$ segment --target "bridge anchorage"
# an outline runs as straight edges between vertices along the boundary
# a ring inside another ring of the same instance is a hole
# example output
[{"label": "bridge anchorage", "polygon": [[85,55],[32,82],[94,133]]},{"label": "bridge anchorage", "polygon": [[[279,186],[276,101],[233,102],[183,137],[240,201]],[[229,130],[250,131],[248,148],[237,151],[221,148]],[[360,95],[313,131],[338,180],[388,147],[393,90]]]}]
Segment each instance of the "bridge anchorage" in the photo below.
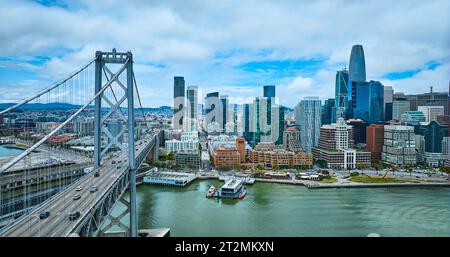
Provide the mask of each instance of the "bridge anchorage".
[{"label": "bridge anchorage", "polygon": [[[77,88],[84,88],[93,93],[92,97],[82,98],[82,105],[63,122],[19,155],[0,167],[1,176],[11,171],[37,169],[27,161],[44,147],[52,149],[49,140],[63,131],[77,118],[92,110],[93,102],[93,143],[94,147],[91,162],[92,170],[36,206],[27,208],[22,216],[0,230],[0,236],[102,236],[113,227],[119,227],[125,235],[135,237],[139,235],[138,228],[136,197],[136,172],[152,150],[157,154],[162,131],[150,131],[146,122],[133,69],[133,56],[131,52],[118,52],[114,49],[110,52],[97,51],[94,59],[85,66],[60,82],[0,112],[0,115],[19,109],[25,104],[34,102],[46,95],[58,95],[77,83],[85,83]],[[58,178],[59,174],[54,175],[59,166],[52,166],[50,171],[43,172],[42,178],[33,173],[34,183]],[[135,95],[142,111],[142,118],[139,122],[135,118]],[[111,211],[115,205],[120,203],[126,207],[117,216],[113,216]],[[25,184],[29,181],[29,172],[23,172]],[[129,202],[122,197],[129,188]],[[129,224],[125,224],[122,219],[129,214]],[[31,188],[24,197],[28,199]],[[82,163],[75,166],[79,171]],[[45,217],[41,217],[43,213],[48,213]],[[44,166],[38,170],[48,169]],[[72,94],[77,90],[71,89]],[[90,82],[89,73],[92,77]],[[87,73],[87,77],[82,76]]]}]

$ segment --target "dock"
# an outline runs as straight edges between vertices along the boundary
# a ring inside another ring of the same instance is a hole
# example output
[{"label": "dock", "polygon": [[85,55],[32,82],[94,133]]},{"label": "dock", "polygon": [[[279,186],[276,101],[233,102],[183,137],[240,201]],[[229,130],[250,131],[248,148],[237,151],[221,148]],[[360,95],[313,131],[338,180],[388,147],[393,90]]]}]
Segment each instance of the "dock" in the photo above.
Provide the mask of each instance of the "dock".
[{"label": "dock", "polygon": [[149,184],[169,186],[185,186],[196,179],[196,175],[192,173],[172,172],[163,172],[153,171],[149,173],[144,177],[143,178],[143,183],[145,184]]},{"label": "dock", "polygon": [[256,179],[251,177],[235,176],[221,176],[220,175],[219,180],[223,181],[236,180],[240,180],[245,184],[250,184],[250,185],[255,183]]}]

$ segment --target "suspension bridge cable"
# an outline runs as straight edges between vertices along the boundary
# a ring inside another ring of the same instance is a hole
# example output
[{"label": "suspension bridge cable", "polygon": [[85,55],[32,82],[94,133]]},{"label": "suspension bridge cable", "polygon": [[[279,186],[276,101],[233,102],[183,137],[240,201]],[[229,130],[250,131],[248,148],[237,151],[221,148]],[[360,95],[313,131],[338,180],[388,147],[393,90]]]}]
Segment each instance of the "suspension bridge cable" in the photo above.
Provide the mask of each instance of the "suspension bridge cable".
[{"label": "suspension bridge cable", "polygon": [[58,132],[63,128],[77,116],[85,109],[110,86],[115,80],[127,67],[127,65],[130,60],[129,57],[120,70],[114,75],[112,79],[107,82],[99,91],[99,92],[93,97],[84,105],[73,114],[66,120],[44,137],[38,142],[26,150],[7,164],[1,167],[1,171],[0,172],[4,172],[22,159],[26,156],[32,152],[46,141],[52,136]]},{"label": "suspension bridge cable", "polygon": [[0,115],[10,111],[19,107],[47,93],[63,84],[81,72],[94,62],[97,58],[97,57],[84,66],[79,70],[78,70],[65,79],[47,88],[33,96],[28,98],[23,99],[23,100],[16,104],[4,110],[0,111]]},{"label": "suspension bridge cable", "polygon": [[136,79],[135,77],[134,70],[132,73],[133,77],[134,85],[137,93],[138,99],[139,104],[142,112],[145,124],[146,124],[147,130],[149,130],[149,126],[147,122],[146,118],[141,102],[141,100],[139,92],[137,85]]}]

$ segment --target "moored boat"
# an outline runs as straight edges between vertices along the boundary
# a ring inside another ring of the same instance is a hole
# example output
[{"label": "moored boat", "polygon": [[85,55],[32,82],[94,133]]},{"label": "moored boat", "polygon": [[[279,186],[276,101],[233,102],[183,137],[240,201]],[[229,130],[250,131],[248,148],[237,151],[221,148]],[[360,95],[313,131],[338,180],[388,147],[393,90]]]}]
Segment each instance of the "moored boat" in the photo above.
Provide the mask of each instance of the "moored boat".
[{"label": "moored boat", "polygon": [[211,185],[206,195],[206,197],[210,198],[215,196],[216,190],[216,188],[212,185]]}]

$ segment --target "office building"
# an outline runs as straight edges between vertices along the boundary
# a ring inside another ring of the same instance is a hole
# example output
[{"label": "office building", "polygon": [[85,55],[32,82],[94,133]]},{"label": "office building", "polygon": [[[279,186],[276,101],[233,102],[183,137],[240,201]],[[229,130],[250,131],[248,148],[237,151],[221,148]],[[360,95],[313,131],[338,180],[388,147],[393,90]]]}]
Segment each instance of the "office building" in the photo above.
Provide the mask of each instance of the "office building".
[{"label": "office building", "polygon": [[424,122],[420,123],[420,125],[415,127],[416,134],[423,135],[425,140],[425,152],[436,153],[442,153],[442,142],[445,137],[449,136],[449,127],[438,124],[435,120],[430,122]]},{"label": "office building", "polygon": [[191,132],[185,132],[181,133],[181,140],[172,139],[170,140],[166,140],[165,143],[165,148],[167,152],[173,152],[175,153],[183,151],[194,151],[198,150],[199,146],[199,142],[198,133],[197,131],[193,131]]},{"label": "office building", "polygon": [[240,155],[240,161],[241,163],[245,163],[246,161],[246,143],[244,138],[242,137],[237,137],[236,140],[236,148]]},{"label": "office building", "polygon": [[422,112],[424,114],[425,118],[425,122],[437,121],[437,117],[440,116],[444,115],[444,106],[418,106],[418,111]]},{"label": "office building", "polygon": [[[208,133],[218,133],[223,130],[222,129],[222,117],[223,119],[222,112],[221,101],[220,101],[218,92],[214,92],[206,94],[204,111],[205,115],[203,122],[204,122],[203,127]],[[213,128],[217,128],[215,129],[219,131],[213,131]],[[207,128],[211,128],[211,130],[209,129]]]},{"label": "office building", "polygon": [[447,156],[443,152],[443,143],[448,134],[449,130],[448,126],[441,125],[435,121],[429,122],[424,122],[415,127],[416,134],[423,136],[424,146],[423,152],[419,153],[424,155],[422,161],[428,166],[438,167],[443,164],[447,160]]},{"label": "office building", "polygon": [[366,147],[367,151],[371,152],[371,159],[374,160],[381,160],[381,156],[384,139],[384,125],[378,124],[372,124],[366,128]]},{"label": "office building", "polygon": [[384,120],[387,121],[391,121],[393,118],[393,102],[389,103],[386,103],[385,105],[385,109],[384,113],[385,115]]},{"label": "office building", "polygon": [[175,154],[175,160],[177,165],[184,166],[189,166],[193,168],[198,168],[200,165],[200,154],[198,150],[194,150],[190,151],[180,151]]},{"label": "office building", "polygon": [[284,135],[283,144],[284,148],[293,151],[298,151],[301,149],[300,146],[300,135],[299,131],[295,128],[293,127],[289,127],[284,131]]},{"label": "office building", "polygon": [[251,121],[250,130],[255,133],[252,133],[253,137],[251,141],[255,145],[261,142],[273,142],[277,144],[282,144],[283,139],[284,123],[284,107],[279,105],[275,104],[272,98],[260,97],[256,97],[253,102],[253,108],[251,108],[252,115],[250,115]]},{"label": "office building", "polygon": [[237,168],[240,166],[241,162],[241,156],[239,152],[236,148],[237,147],[231,147],[227,148],[220,146],[222,147],[215,148],[213,152],[213,164],[216,168],[229,169],[233,168]]},{"label": "office building", "polygon": [[335,91],[335,108],[332,112],[332,115],[331,122],[334,123],[336,122],[337,118],[341,117],[345,119],[345,114],[348,107],[348,89],[349,75],[348,70],[344,69],[336,72]]},{"label": "office building", "polygon": [[301,146],[304,151],[311,152],[312,148],[316,146],[319,140],[320,131],[321,103],[318,97],[307,97],[300,101],[298,108],[298,119],[296,116],[296,122],[300,127],[300,140]]},{"label": "office building", "polygon": [[353,149],[354,144],[353,137],[353,130],[352,126],[346,124],[343,118],[339,118],[337,122],[329,125],[323,125],[320,129],[320,136],[318,146],[313,148],[312,151],[314,159],[326,161],[328,168],[339,169],[354,169],[358,166],[365,167],[370,166],[371,154],[370,152]]},{"label": "office building", "polygon": [[383,119],[384,121],[388,121],[392,119],[392,112],[393,94],[394,94],[393,90],[391,86],[384,86],[384,99],[383,108],[384,110],[383,115]]},{"label": "office building", "polygon": [[444,108],[444,113],[445,115],[449,115],[448,104],[448,92],[433,92],[431,88],[429,93],[420,94],[416,95],[417,101],[417,106],[443,106]]},{"label": "office building", "polygon": [[[222,124],[219,125],[221,125],[223,130],[225,131],[226,125],[226,124],[228,121],[229,104],[229,100],[227,95],[224,95],[220,96],[221,106]],[[220,115],[219,113],[218,115]]]},{"label": "office building", "polygon": [[335,105],[335,99],[332,98],[330,99],[325,100],[324,105],[323,104],[321,115],[322,115],[321,120],[321,124],[331,124],[333,116],[333,113],[332,115]]},{"label": "office building", "polygon": [[253,105],[251,104],[244,104],[243,107],[243,136],[247,142],[252,142],[254,137],[254,133],[252,120],[253,118],[252,114],[253,110]]},{"label": "office building", "polygon": [[417,161],[415,140],[414,127],[410,126],[398,125],[385,125],[384,128],[384,139],[382,155],[382,160],[389,163],[396,165],[405,165],[407,166],[416,165]]},{"label": "office building", "polygon": [[360,144],[365,144],[366,142],[366,129],[368,125],[368,123],[360,119],[350,119],[346,121],[347,124],[352,126],[353,130],[353,137],[354,143],[355,145]]},{"label": "office building", "polygon": [[285,129],[285,107],[280,105],[274,104],[271,109],[272,109],[272,118],[271,116],[273,126],[278,126],[278,128],[277,133],[273,135],[274,140],[276,145],[282,145],[283,143],[283,137]]},{"label": "office building", "polygon": [[351,52],[349,64],[349,80],[356,82],[365,82],[366,80],[366,73],[365,60],[363,46],[361,45],[354,45],[351,50]]},{"label": "office building", "polygon": [[378,81],[372,81],[367,82],[363,82],[349,81],[348,97],[349,103],[348,117],[351,117],[357,119],[361,119],[370,123],[375,123],[383,121],[383,112],[384,92],[384,88],[382,84]]},{"label": "office building", "polygon": [[283,149],[275,148],[266,148],[262,149],[251,149],[250,154],[249,161],[255,165],[259,165],[263,167],[274,168],[276,167],[281,168],[295,167],[310,168],[313,163],[313,158],[311,153],[302,152],[300,151],[296,152]]},{"label": "office building", "polygon": [[174,101],[173,120],[172,124],[174,130],[182,130],[183,128],[183,124],[185,112],[184,108],[185,102],[185,82],[184,77],[174,77]]},{"label": "office building", "polygon": [[76,133],[81,136],[93,136],[94,134],[94,119],[90,118],[85,118],[77,117],[79,118],[75,118],[73,122],[73,129],[74,133]]},{"label": "office building", "polygon": [[275,85],[267,85],[263,87],[263,96],[269,98],[275,98],[276,94],[275,89]]},{"label": "office building", "polygon": [[411,111],[410,102],[405,98],[398,98],[393,101],[392,119],[395,120],[400,121],[401,119],[401,115],[409,111]]},{"label": "office building", "polygon": [[186,112],[184,126],[185,126],[184,131],[198,131],[198,87],[196,86],[189,86],[187,87],[186,96],[186,109],[185,107]]}]

